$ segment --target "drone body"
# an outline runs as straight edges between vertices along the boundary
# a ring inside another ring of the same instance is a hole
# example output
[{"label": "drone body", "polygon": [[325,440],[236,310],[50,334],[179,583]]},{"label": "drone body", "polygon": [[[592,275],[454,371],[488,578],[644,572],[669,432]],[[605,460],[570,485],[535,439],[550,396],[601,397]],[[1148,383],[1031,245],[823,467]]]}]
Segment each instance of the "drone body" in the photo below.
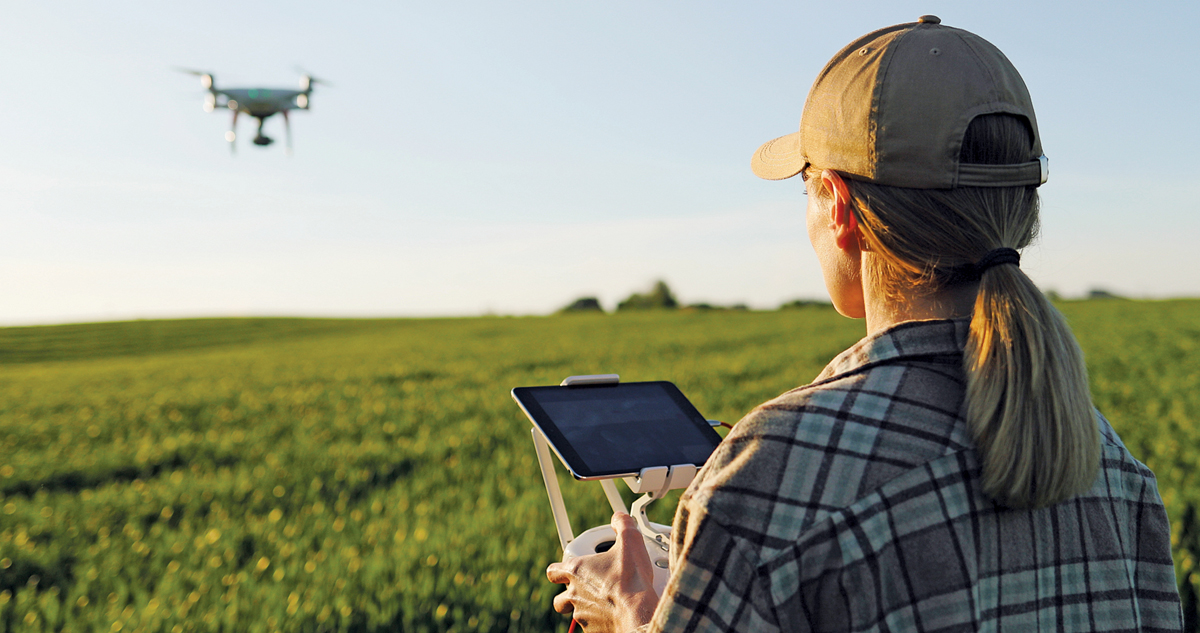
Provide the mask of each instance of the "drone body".
[{"label": "drone body", "polygon": [[199,76],[202,86],[209,92],[205,97],[204,109],[207,113],[226,108],[233,113],[231,128],[225,135],[232,151],[236,150],[236,128],[239,115],[244,114],[252,117],[258,121],[257,133],[252,142],[257,145],[266,147],[275,141],[262,133],[264,121],[277,113],[282,115],[285,128],[287,153],[291,153],[291,139],[289,115],[290,110],[308,110],[313,86],[321,81],[306,73],[301,76],[299,90],[267,88],[235,88],[217,89],[212,73],[193,70],[179,69],[183,72]]}]

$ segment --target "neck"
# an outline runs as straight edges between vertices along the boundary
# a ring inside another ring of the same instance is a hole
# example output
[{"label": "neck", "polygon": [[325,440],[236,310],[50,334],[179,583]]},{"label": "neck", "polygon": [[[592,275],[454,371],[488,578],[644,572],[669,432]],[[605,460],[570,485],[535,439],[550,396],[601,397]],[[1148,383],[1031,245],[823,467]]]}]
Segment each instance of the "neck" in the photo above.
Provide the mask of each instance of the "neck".
[{"label": "neck", "polygon": [[930,293],[920,289],[902,291],[900,296],[886,297],[882,289],[873,283],[873,277],[866,274],[867,257],[863,257],[864,308],[867,331],[870,335],[906,321],[965,318],[970,317],[973,312],[978,288],[978,282],[962,284]]}]

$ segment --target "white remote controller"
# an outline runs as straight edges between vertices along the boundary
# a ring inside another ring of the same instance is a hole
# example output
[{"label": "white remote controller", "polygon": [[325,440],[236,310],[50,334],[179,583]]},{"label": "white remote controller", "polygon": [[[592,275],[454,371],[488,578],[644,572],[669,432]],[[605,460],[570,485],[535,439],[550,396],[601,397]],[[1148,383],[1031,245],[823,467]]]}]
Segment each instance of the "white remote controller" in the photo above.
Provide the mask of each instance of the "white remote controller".
[{"label": "white remote controller", "polygon": [[[564,562],[576,557],[604,552],[611,548],[616,540],[616,532],[609,524],[592,528],[578,535],[565,549],[563,558]],[[661,597],[670,575],[668,564],[668,552],[655,540],[643,534],[643,541],[653,567],[654,576],[653,585],[656,594]],[[651,522],[651,526],[669,541],[671,527]]]}]

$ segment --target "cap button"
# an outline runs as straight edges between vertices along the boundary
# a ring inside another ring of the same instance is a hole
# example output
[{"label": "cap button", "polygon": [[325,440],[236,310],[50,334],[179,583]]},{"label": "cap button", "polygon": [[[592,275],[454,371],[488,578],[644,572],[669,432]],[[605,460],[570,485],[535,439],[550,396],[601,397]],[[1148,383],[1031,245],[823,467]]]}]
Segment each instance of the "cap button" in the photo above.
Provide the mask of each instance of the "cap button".
[{"label": "cap button", "polygon": [[923,15],[918,18],[918,23],[936,24],[940,24],[941,22],[940,18],[934,15]]}]

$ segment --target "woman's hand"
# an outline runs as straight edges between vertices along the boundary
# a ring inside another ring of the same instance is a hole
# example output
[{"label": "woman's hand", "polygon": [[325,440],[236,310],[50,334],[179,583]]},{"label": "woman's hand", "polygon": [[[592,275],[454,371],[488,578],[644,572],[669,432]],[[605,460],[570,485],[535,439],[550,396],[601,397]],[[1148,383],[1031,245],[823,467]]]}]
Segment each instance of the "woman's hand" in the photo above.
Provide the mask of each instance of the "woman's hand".
[{"label": "woman's hand", "polygon": [[567,590],[554,598],[554,609],[560,613],[573,613],[574,619],[590,633],[620,633],[632,630],[649,622],[659,599],[653,588],[653,567],[645,548],[643,539],[632,516],[618,513],[614,515],[611,524],[616,532],[616,542],[610,550],[599,554],[577,557],[565,562],[553,563],[546,569],[549,581],[567,585]]}]

